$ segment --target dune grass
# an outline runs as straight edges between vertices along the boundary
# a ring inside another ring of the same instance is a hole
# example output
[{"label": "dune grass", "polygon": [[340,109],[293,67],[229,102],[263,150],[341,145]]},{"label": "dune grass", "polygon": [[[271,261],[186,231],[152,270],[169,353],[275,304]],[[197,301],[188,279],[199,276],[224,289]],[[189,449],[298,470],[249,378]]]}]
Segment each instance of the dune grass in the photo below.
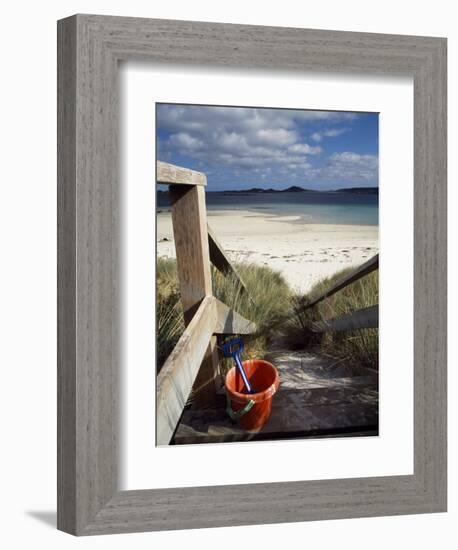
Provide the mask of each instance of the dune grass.
[{"label": "dune grass", "polygon": [[347,269],[337,273],[331,277],[324,279],[314,286],[308,294],[301,296],[294,296],[291,303],[291,316],[288,320],[283,330],[286,338],[292,348],[312,348],[323,354],[334,358],[336,362],[356,370],[361,367],[378,369],[378,329],[367,329],[339,332],[329,332],[319,335],[312,332],[311,327],[313,323],[335,318],[351,312],[378,304],[379,298],[378,271],[373,272],[345,288],[311,308],[307,309],[306,305],[344,276],[352,271]]},{"label": "dune grass", "polygon": [[156,323],[157,345],[157,364],[159,370],[173,349],[184,330],[183,312],[180,299],[180,294],[175,260],[167,258],[158,258],[157,262],[156,281]]},{"label": "dune grass", "polygon": [[[257,324],[257,334],[244,337],[245,347],[245,358],[262,357],[273,335],[288,315],[290,308],[291,292],[288,285],[279,273],[267,267],[250,264],[239,264],[237,269],[249,293],[246,293],[235,276],[230,274],[225,276],[212,267],[213,294],[221,301],[248,319]],[[175,259],[157,258],[157,361],[159,370],[170,353],[184,330],[183,315],[181,304]],[[223,360],[220,365],[223,372],[228,368],[230,362]]]},{"label": "dune grass", "polygon": [[[378,369],[378,329],[372,329],[316,334],[311,329],[313,323],[337,317],[378,303],[378,271],[372,273],[338,292],[310,309],[305,308],[307,304],[351,270],[347,269],[321,281],[306,295],[293,294],[281,274],[268,267],[243,263],[236,267],[249,293],[244,292],[235,275],[225,276],[212,267],[213,292],[216,297],[248,319],[256,323],[258,329],[255,335],[245,336],[245,358],[262,358],[266,353],[272,340],[280,334],[291,350],[308,349],[335,359],[336,363],[352,368],[355,372],[363,367]],[[184,329],[175,259],[159,258],[157,262],[157,353],[159,370],[173,349]],[[221,370],[224,375],[232,362],[222,359]]]},{"label": "dune grass", "polygon": [[[256,324],[258,330],[255,335],[245,335],[243,339],[245,344],[244,359],[262,358],[265,354],[272,339],[289,314],[290,308],[291,290],[281,274],[266,266],[260,266],[248,263],[236,265],[237,270],[245,285],[248,292],[244,292],[242,287],[236,276],[231,274],[225,276],[214,268],[212,272],[214,294],[222,302]],[[223,374],[233,365],[231,360],[223,359],[219,365]]]}]

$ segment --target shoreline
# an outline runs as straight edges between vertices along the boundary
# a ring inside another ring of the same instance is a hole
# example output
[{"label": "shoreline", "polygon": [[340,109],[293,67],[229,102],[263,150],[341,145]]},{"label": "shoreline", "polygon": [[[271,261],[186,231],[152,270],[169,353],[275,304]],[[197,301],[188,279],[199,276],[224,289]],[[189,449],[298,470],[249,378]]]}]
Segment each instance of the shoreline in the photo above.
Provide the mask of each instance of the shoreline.
[{"label": "shoreline", "polygon": [[[348,267],[355,267],[363,263],[378,252],[378,225],[319,224],[315,223],[304,223],[300,216],[255,212],[248,210],[222,210],[207,210],[208,222],[228,256],[232,262],[250,262],[260,265],[265,265],[281,272],[293,290],[306,294],[317,281]],[[164,211],[157,215],[157,257],[175,257],[171,216],[169,212]]]}]

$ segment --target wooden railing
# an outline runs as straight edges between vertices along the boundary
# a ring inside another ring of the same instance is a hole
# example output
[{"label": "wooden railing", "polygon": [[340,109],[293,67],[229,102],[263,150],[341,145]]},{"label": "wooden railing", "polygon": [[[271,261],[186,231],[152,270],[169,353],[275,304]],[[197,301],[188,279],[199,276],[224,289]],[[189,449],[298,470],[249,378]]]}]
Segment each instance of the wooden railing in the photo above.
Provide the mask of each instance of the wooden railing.
[{"label": "wooden railing", "polygon": [[212,231],[208,228],[205,203],[206,175],[198,172],[162,162],[157,162],[156,183],[169,185],[169,189],[180,292],[186,329],[157,376],[157,426],[156,441],[158,445],[166,445],[170,443],[189,395],[193,390],[195,402],[203,406],[211,404],[216,397],[219,363],[216,342],[216,334],[250,334],[256,332],[256,326],[213,296],[212,287],[210,261],[223,273],[232,273],[239,281],[243,289],[247,290],[236,270],[227,257]]},{"label": "wooden railing", "polygon": [[242,292],[246,293],[251,301],[253,301],[247,290],[242,278],[230,261],[217,239],[215,234],[207,223],[209,246],[210,261],[219,271],[225,275],[232,274],[239,283]]},{"label": "wooden railing", "polygon": [[[370,307],[364,308],[341,316],[336,318],[314,323],[312,327],[313,331],[317,332],[338,331],[346,331],[371,328],[378,328],[378,323],[379,319],[378,312],[378,304]],[[379,255],[377,254],[366,262],[348,274],[344,276],[324,292],[307,304],[304,309],[310,309],[346,287],[371,273],[379,268]]]}]

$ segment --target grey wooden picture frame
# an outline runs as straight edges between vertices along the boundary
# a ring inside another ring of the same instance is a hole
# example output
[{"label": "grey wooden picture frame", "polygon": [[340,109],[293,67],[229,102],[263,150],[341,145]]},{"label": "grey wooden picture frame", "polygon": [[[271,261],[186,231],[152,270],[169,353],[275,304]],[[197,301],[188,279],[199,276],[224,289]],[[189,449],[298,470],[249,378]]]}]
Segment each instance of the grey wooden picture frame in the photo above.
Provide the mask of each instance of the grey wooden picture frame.
[{"label": "grey wooden picture frame", "polygon": [[[86,15],[77,15],[58,21],[58,529],[77,535],[180,529],[446,511],[446,164],[446,38],[407,36]],[[118,490],[119,272],[118,61],[134,60],[215,66],[256,67],[292,71],[360,72],[387,75],[412,75],[414,84],[414,473],[410,475],[220,486],[122,491]]]}]

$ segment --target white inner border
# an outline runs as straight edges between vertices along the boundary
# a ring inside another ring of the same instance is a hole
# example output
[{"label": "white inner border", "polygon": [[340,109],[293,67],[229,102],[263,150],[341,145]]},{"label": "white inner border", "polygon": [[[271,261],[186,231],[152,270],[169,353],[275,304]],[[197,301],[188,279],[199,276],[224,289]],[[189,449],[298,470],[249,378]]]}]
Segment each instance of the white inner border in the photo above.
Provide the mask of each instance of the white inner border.
[{"label": "white inner border", "polygon": [[[413,474],[413,84],[410,78],[351,75],[297,74],[256,70],[214,69],[129,63],[120,66],[121,160],[121,255],[121,326],[120,450],[120,489],[163,488],[409,474]],[[300,108],[308,109],[380,112],[380,394],[380,435],[376,437],[321,439],[160,447],[155,445],[155,102],[166,102]]]}]

